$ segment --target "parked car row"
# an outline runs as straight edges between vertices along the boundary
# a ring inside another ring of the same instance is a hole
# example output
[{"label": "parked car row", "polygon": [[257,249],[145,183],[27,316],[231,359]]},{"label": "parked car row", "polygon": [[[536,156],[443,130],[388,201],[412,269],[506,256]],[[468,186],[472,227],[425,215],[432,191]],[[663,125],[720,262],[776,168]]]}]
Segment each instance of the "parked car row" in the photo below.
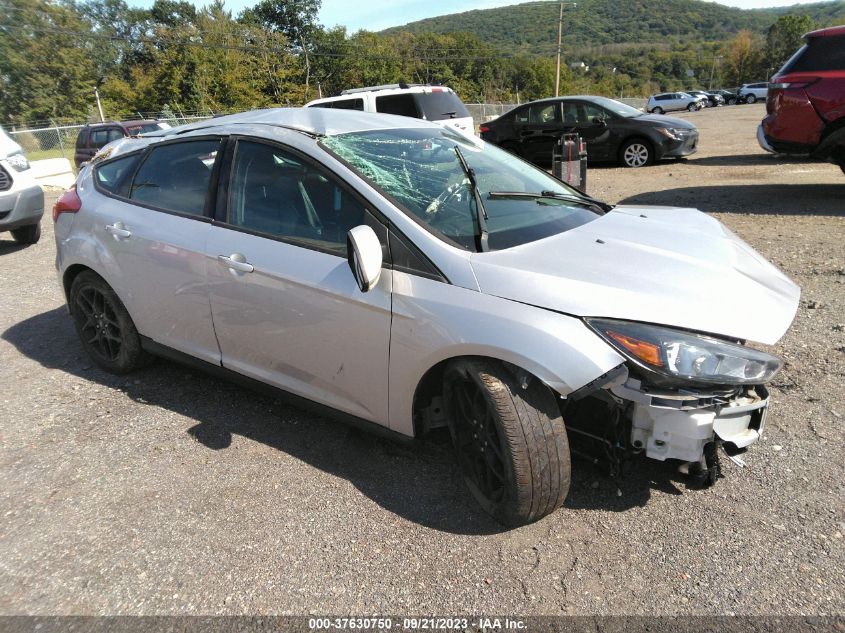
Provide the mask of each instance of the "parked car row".
[{"label": "parked car row", "polygon": [[768,83],[763,81],[758,83],[745,84],[734,91],[730,91],[722,89],[713,91],[691,90],[680,92],[669,92],[652,95],[647,102],[646,109],[649,113],[662,114],[666,112],[683,110],[694,111],[707,107],[716,107],[726,105],[734,105],[746,103],[751,104],[755,103],[759,100],[765,100],[768,92]]}]

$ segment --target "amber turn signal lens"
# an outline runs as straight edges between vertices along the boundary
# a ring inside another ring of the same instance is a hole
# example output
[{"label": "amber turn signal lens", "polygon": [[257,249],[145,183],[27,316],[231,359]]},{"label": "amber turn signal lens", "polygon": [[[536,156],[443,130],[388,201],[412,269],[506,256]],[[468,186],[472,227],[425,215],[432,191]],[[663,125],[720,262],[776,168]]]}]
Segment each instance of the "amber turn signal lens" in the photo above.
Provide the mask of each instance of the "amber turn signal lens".
[{"label": "amber turn signal lens", "polygon": [[613,331],[608,331],[607,335],[621,345],[638,359],[650,365],[661,368],[664,364],[660,354],[660,348],[655,344],[644,341]]}]

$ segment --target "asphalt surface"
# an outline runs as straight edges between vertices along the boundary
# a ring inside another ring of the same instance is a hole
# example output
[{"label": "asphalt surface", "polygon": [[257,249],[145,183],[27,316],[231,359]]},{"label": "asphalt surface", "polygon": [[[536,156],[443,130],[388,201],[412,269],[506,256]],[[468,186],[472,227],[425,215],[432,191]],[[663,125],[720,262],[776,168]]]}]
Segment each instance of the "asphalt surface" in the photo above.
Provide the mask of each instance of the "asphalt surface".
[{"label": "asphalt surface", "polygon": [[564,508],[536,524],[507,532],[483,514],[463,487],[448,446],[436,440],[402,447],[163,360],[126,378],[100,372],[83,354],[65,310],[53,267],[55,249],[49,216],[40,244],[22,249],[0,234],[0,556],[0,614],[424,614],[842,614],[845,601],[843,438],[845,359],[845,177],[836,166],[770,157],[757,147],[753,131],[763,112],[762,106],[740,106],[684,115],[702,128],[701,151],[692,158],[639,170],[599,167],[589,171],[590,192],[609,201],[696,206],[717,216],[803,286],[802,305],[792,329],[775,349],[788,362],[772,387],[772,406],[764,439],[747,454],[745,470],[725,462],[726,478],[707,491],[690,490],[671,465],[643,460],[634,464],[620,491],[592,464],[574,461],[571,494]]}]

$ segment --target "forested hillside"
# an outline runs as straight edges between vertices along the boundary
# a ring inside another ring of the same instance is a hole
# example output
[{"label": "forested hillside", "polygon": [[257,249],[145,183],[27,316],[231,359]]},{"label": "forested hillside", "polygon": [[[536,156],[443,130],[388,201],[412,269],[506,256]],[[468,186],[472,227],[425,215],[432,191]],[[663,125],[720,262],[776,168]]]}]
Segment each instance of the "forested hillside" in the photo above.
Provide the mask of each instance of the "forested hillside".
[{"label": "forested hillside", "polygon": [[[726,40],[745,29],[762,35],[782,15],[795,12],[805,15],[817,23],[845,22],[845,0],[774,9],[743,10],[700,0],[578,0],[576,8],[566,8],[564,16],[566,48],[570,50],[585,46],[627,43],[639,44],[676,42],[686,40],[710,42]],[[446,34],[457,32],[473,33],[481,40],[507,52],[540,54],[549,53],[555,46],[560,6],[554,2],[530,2],[505,7],[472,11],[426,19],[386,30],[385,34],[401,32]]]},{"label": "forested hillside", "polygon": [[[465,102],[516,102],[551,96],[555,85],[556,4],[530,4],[451,16],[384,33],[324,28],[317,20],[321,0],[263,0],[235,15],[219,0],[199,9],[185,0],[156,0],[148,10],[130,7],[125,0],[0,0],[0,124],[5,126],[48,125],[98,119],[95,94],[99,94],[106,118],[221,113],[275,105],[300,105],[319,96],[338,95],[345,88],[398,82],[439,83],[453,87]],[[727,86],[766,79],[796,50],[805,31],[845,21],[845,0],[781,11],[742,11],[693,0],[579,0],[578,8],[567,14],[561,80],[561,93],[590,93],[616,97],[641,97],[658,91]]]}]

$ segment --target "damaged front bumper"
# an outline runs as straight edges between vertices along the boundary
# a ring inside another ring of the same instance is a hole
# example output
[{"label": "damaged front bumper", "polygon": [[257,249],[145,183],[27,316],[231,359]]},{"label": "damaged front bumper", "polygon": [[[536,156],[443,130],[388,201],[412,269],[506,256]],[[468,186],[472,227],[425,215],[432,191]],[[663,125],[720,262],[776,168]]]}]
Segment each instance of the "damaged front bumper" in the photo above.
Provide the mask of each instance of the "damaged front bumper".
[{"label": "damaged front bumper", "polygon": [[630,377],[623,383],[610,388],[611,393],[620,399],[631,402],[631,447],[637,451],[644,451],[647,457],[659,460],[676,459],[688,462],[702,462],[707,445],[719,439],[731,455],[740,452],[760,439],[764,429],[769,399],[768,391],[763,386],[745,387],[735,393],[662,392],[644,388],[640,380]]},{"label": "damaged front bumper", "polygon": [[676,460],[681,462],[679,470],[692,476],[697,485],[704,486],[714,483],[721,475],[718,454],[720,448],[739,466],[745,465],[738,455],[760,439],[764,431],[770,395],[763,385],[703,389],[691,388],[661,388],[647,383],[621,365],[619,371],[611,372],[582,391],[571,394],[562,405],[562,412],[567,428],[572,452],[598,463],[606,463],[611,476],[619,478],[623,473],[627,462],[637,454],[661,461]]}]

